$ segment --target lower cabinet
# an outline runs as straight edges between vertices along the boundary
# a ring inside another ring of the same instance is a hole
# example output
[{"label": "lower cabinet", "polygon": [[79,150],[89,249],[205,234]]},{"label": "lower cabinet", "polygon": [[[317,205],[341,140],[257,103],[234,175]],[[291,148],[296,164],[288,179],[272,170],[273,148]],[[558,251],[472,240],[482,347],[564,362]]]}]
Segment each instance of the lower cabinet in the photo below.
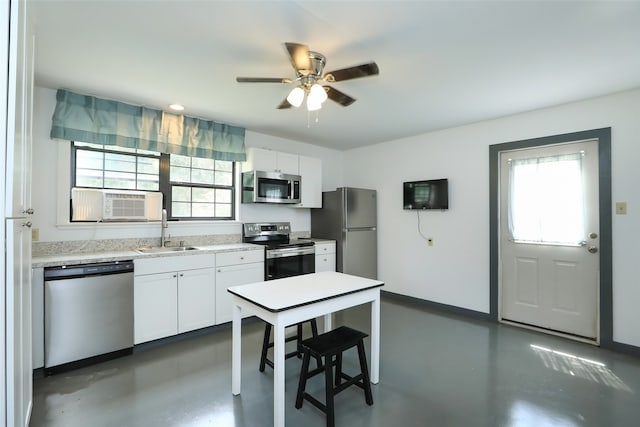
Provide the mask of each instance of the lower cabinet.
[{"label": "lower cabinet", "polygon": [[174,257],[160,257],[134,260],[134,343],[137,344],[209,326],[215,325],[215,254]]},{"label": "lower cabinet", "polygon": [[330,242],[325,242],[315,243],[315,272],[328,271],[336,271],[336,244],[335,240]]},{"label": "lower cabinet", "polygon": [[136,344],[177,334],[177,272],[142,275],[134,278],[134,343]]},{"label": "lower cabinet", "polygon": [[215,300],[215,268],[204,268],[206,269],[190,270],[178,272],[177,298],[177,332],[181,333],[214,325],[215,323],[215,311],[216,307]]},{"label": "lower cabinet", "polygon": [[[215,322],[218,324],[228,322],[232,320],[232,299],[230,295],[227,291],[227,287],[238,285],[263,281],[264,279],[264,256],[263,251],[243,251],[224,253],[218,254],[216,261],[216,317]],[[251,316],[251,313],[243,313],[243,317]]]}]

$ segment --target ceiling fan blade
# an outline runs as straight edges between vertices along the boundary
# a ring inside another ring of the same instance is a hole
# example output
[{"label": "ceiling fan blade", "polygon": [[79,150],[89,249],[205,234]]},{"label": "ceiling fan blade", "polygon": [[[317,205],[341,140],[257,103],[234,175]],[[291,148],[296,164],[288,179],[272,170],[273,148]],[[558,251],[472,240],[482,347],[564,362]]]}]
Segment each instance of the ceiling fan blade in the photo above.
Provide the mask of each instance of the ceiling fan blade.
[{"label": "ceiling fan blade", "polygon": [[329,86],[323,86],[323,87],[327,93],[328,98],[340,104],[345,107],[350,105],[357,100],[336,89]]},{"label": "ceiling fan blade", "polygon": [[323,77],[325,81],[330,82],[334,82],[369,76],[379,74],[379,69],[375,61],[370,63],[364,64],[333,71],[326,73]]},{"label": "ceiling fan blade", "polygon": [[236,77],[236,81],[242,83],[291,83],[293,80],[286,78],[278,78],[256,77]]},{"label": "ceiling fan blade", "polygon": [[[308,47],[306,45],[295,43],[290,42],[286,42],[285,45],[289,54],[292,66],[296,71],[303,70],[307,71],[311,70],[311,64]],[[308,73],[303,73],[304,76]]]},{"label": "ceiling fan blade", "polygon": [[280,105],[276,108],[281,109],[287,109],[292,107],[292,105],[288,102],[286,98],[279,104]]}]

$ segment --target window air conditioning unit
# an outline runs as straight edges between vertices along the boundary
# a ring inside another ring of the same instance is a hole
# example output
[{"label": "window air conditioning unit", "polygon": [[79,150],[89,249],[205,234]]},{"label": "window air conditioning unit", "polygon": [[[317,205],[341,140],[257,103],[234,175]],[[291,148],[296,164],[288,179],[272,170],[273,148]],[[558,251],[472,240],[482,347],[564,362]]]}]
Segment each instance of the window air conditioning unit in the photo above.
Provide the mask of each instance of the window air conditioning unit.
[{"label": "window air conditioning unit", "polygon": [[127,190],[91,189],[83,188],[72,188],[72,221],[102,221],[106,222],[123,221],[139,221],[160,220],[162,207],[162,193],[158,192],[133,191]]}]

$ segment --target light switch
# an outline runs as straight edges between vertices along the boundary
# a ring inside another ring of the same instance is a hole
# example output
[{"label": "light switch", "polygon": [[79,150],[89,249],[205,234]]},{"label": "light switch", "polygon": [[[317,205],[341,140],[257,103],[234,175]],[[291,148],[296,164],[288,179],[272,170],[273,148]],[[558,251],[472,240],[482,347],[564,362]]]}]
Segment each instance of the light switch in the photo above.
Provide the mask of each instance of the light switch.
[{"label": "light switch", "polygon": [[619,215],[626,215],[627,213],[627,203],[625,202],[616,202],[616,214]]},{"label": "light switch", "polygon": [[32,241],[39,241],[39,229],[37,228],[32,228]]}]

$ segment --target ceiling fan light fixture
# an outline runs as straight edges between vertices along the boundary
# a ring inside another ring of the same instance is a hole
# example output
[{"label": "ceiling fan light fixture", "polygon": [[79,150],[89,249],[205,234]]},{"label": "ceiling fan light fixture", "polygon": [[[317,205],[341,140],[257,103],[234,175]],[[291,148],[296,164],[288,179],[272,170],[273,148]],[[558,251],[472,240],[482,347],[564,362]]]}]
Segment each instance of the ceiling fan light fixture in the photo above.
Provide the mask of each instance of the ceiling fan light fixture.
[{"label": "ceiling fan light fixture", "polygon": [[307,110],[310,111],[314,111],[318,110],[322,108],[322,103],[320,102],[316,102],[314,98],[310,95],[308,96],[307,97]]},{"label": "ceiling fan light fixture", "polygon": [[293,106],[295,107],[299,107],[302,103],[304,99],[305,93],[305,92],[302,88],[298,86],[291,91],[287,97],[287,101]]},{"label": "ceiling fan light fixture", "polygon": [[326,92],[324,88],[319,84],[318,83],[314,83],[311,87],[309,93],[308,98],[312,98],[314,104],[317,103],[321,104],[322,103],[326,101],[328,97]]}]

